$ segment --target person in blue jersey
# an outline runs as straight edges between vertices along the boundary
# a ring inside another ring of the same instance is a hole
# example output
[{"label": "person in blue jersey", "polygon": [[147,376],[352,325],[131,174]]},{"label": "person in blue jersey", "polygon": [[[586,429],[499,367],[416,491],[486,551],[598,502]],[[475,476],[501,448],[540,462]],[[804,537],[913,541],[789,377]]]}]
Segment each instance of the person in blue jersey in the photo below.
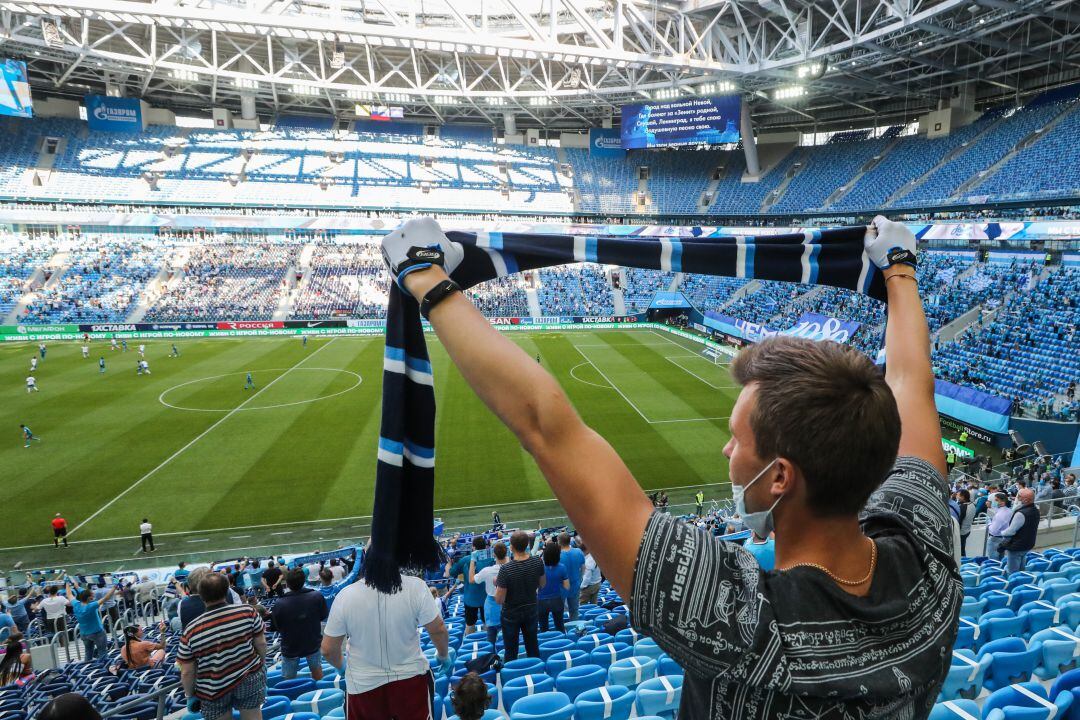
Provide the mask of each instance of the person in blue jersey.
[{"label": "person in blue jersey", "polygon": [[180,353],[176,344],[172,342],[171,347],[171,351],[169,357],[173,357],[177,358],[180,357]]},{"label": "person in blue jersey", "polygon": [[775,542],[771,534],[764,539],[752,532],[751,537],[746,540],[743,547],[754,556],[762,571],[769,571],[775,568]]},{"label": "person in blue jersey", "polygon": [[101,356],[98,363],[99,367],[99,374],[103,374],[106,370],[106,366],[105,361],[103,356]]},{"label": "person in blue jersey", "polygon": [[560,550],[560,564],[564,567],[569,585],[563,593],[566,601],[566,607],[570,621],[576,621],[578,617],[579,598],[585,557],[583,552],[579,549],[571,546],[571,536],[564,532],[558,535],[558,543]]},{"label": "person in blue jersey", "polygon": [[254,389],[255,387],[255,383],[251,372],[246,372],[246,383],[243,390]]}]

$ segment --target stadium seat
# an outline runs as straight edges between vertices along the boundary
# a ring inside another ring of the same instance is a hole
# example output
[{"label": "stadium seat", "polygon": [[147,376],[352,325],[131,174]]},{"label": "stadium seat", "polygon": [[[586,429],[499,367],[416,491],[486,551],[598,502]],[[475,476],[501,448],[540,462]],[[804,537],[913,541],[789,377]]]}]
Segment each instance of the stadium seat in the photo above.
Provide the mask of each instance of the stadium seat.
[{"label": "stadium seat", "polygon": [[546,672],[545,667],[545,662],[539,658],[529,657],[520,657],[516,659],[505,663],[499,673],[501,682],[504,686],[513,679],[527,675],[538,674],[543,674]]},{"label": "stadium seat", "polygon": [[633,651],[632,647],[622,642],[616,642],[611,643],[600,646],[593,650],[589,655],[589,662],[595,664],[608,668],[615,661],[633,656]]},{"label": "stadium seat", "polygon": [[345,694],[342,690],[330,689],[318,689],[301,694],[291,702],[292,712],[309,712],[321,715],[336,707],[345,705]]},{"label": "stadium seat", "polygon": [[635,694],[632,690],[623,686],[609,685],[584,691],[574,700],[576,720],[628,720],[633,710]]},{"label": "stadium seat", "polygon": [[573,649],[559,652],[549,657],[545,665],[545,670],[551,677],[556,677],[563,671],[569,668],[589,663],[589,655],[581,650]]},{"label": "stadium seat", "polygon": [[637,689],[635,706],[639,714],[650,714],[668,718],[672,717],[678,709],[681,697],[683,676],[660,676],[645,681]]},{"label": "stadium seat", "polygon": [[1070,628],[1057,626],[1034,633],[1028,642],[1029,648],[1041,650],[1041,660],[1034,670],[1034,675],[1041,680],[1048,680],[1058,677],[1061,673],[1077,668],[1077,658],[1080,654],[1080,640]]},{"label": "stadium seat", "polygon": [[952,662],[939,696],[939,700],[972,699],[978,697],[982,690],[986,672],[990,668],[993,658],[988,654],[977,660],[972,650],[961,649],[952,651]]},{"label": "stadium seat", "polygon": [[616,633],[615,638],[616,641],[625,643],[628,645],[634,645],[641,636],[637,631],[632,628],[626,628]]},{"label": "stadium seat", "polygon": [[979,625],[965,617],[958,618],[958,627],[957,638],[954,644],[954,648],[975,648],[979,642],[980,632]]},{"label": "stadium seat", "polygon": [[293,679],[281,680],[273,686],[267,689],[271,694],[284,696],[294,700],[303,694],[317,689],[314,681],[309,678],[295,678]]},{"label": "stadium seat", "polygon": [[575,649],[575,642],[564,637],[549,640],[539,645],[540,658],[545,661],[549,659],[552,655],[569,650]]},{"label": "stadium seat", "polygon": [[617,661],[610,666],[608,673],[609,683],[615,685],[622,685],[634,689],[643,682],[654,677],[657,669],[657,661],[651,658],[636,656]]},{"label": "stadium seat", "polygon": [[645,637],[640,639],[633,647],[633,654],[637,657],[646,657],[655,659],[664,653],[652,638]]},{"label": "stadium seat", "polygon": [[1003,638],[1020,637],[1024,632],[1025,619],[1017,615],[1013,610],[1005,608],[986,611],[981,617],[978,624],[979,628],[979,639],[982,644]]},{"label": "stadium seat", "polygon": [[262,716],[267,719],[279,717],[290,712],[292,700],[286,696],[272,695],[268,695],[264,701],[262,708]]},{"label": "stadium seat", "polygon": [[964,699],[940,702],[934,705],[927,720],[980,720],[981,712],[978,706],[973,700]]},{"label": "stadium seat", "polygon": [[985,656],[992,656],[992,664],[984,679],[984,685],[991,692],[1015,683],[1029,681],[1034,670],[1041,660],[1041,652],[1039,648],[1029,649],[1022,638],[1003,638],[986,643],[977,653],[976,659],[980,660]]},{"label": "stadium seat", "polygon": [[672,658],[665,653],[658,658],[657,675],[684,675],[684,669]]},{"label": "stadium seat", "polygon": [[1028,682],[1004,687],[994,692],[984,701],[982,709],[985,720],[1052,720],[1058,717],[1064,717],[1069,710],[1074,700],[1072,693],[1067,691],[1060,692],[1052,698],[1048,696],[1047,689],[1037,682]]},{"label": "stadium seat", "polygon": [[601,632],[584,635],[577,640],[576,647],[588,653],[601,646],[615,642],[617,638],[606,633]]},{"label": "stadium seat", "polygon": [[515,678],[502,686],[502,705],[504,709],[511,711],[515,708],[517,702],[523,698],[555,690],[555,680],[546,674],[528,675]]},{"label": "stadium seat", "polygon": [[551,691],[533,695],[520,699],[512,708],[510,714],[511,720],[573,720],[575,709],[569,698],[564,693]]},{"label": "stadium seat", "polygon": [[[505,716],[496,709],[487,708],[482,715],[480,720],[505,720]],[[461,720],[457,715],[453,715],[448,718],[448,720]]]},{"label": "stadium seat", "polygon": [[564,693],[572,700],[586,690],[601,687],[605,684],[607,677],[607,669],[598,665],[585,664],[578,666],[570,667],[560,672],[556,678],[556,690]]}]

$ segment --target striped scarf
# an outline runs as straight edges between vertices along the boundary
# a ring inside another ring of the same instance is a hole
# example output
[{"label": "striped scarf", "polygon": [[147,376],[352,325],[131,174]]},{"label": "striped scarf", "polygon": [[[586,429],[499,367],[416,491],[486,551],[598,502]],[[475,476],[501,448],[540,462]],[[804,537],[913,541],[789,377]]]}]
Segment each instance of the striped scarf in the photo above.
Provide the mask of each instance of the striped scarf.
[{"label": "striped scarf", "polygon": [[[463,288],[522,271],[577,262],[588,262],[658,270],[834,286],[885,299],[885,280],[864,253],[864,226],[793,234],[716,238],[617,237],[504,233],[447,233],[448,238],[464,245],[464,259],[452,276]],[[366,583],[383,592],[395,592],[401,585],[400,568],[431,568],[444,558],[433,533],[435,402],[432,372],[417,301],[391,284],[387,314],[381,420],[371,541],[363,563]]]}]

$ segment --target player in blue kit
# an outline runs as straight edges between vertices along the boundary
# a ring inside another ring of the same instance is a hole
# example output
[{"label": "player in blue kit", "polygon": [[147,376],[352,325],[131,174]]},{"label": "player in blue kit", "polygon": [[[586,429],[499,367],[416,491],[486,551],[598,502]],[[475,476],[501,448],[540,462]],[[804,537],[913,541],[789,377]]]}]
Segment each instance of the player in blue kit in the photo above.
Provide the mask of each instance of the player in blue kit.
[{"label": "player in blue kit", "polygon": [[32,440],[33,441],[41,442],[41,438],[34,435],[29,427],[24,424],[19,424],[24,438],[24,448],[29,448]]},{"label": "player in blue kit", "polygon": [[253,389],[255,388],[255,385],[252,374],[253,373],[249,372],[246,375],[246,382],[244,390]]},{"label": "player in blue kit", "polygon": [[102,356],[100,357],[99,358],[99,373],[105,373],[106,369],[105,361],[103,356]]}]

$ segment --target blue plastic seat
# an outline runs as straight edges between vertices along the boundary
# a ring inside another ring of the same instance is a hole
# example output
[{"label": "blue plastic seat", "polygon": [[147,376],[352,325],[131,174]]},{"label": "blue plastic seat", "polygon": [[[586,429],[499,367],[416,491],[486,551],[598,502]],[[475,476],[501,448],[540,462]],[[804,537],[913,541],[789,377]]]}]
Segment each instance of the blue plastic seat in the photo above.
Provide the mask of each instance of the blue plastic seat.
[{"label": "blue plastic seat", "polygon": [[978,624],[969,619],[961,616],[958,620],[958,627],[957,638],[954,644],[954,648],[974,649],[977,645],[980,637],[980,629]]},{"label": "blue plastic seat", "polygon": [[[481,720],[505,720],[505,716],[496,709],[488,708],[481,717]],[[448,718],[448,720],[461,720],[457,715],[453,715]]]},{"label": "blue plastic seat", "polygon": [[681,696],[683,676],[660,676],[643,682],[637,689],[637,695],[635,705],[639,715],[650,714],[670,718],[678,709]]},{"label": "blue plastic seat", "polygon": [[643,636],[632,628],[626,628],[616,633],[615,638],[616,641],[625,643],[632,646]]},{"label": "blue plastic seat", "polygon": [[1003,638],[1012,637],[1019,637],[1023,635],[1025,623],[1025,618],[1016,614],[1013,610],[1005,608],[984,612],[978,623],[980,631],[979,638],[982,644]]},{"label": "blue plastic seat", "polygon": [[572,700],[587,690],[604,686],[607,679],[607,668],[592,664],[584,664],[568,668],[559,673],[555,680],[556,690],[564,693]]},{"label": "blue plastic seat", "polygon": [[606,633],[594,633],[583,636],[576,643],[577,648],[586,652],[590,652],[596,648],[606,644],[610,644],[616,641],[616,637],[610,635]]},{"label": "blue plastic seat", "polygon": [[550,692],[555,690],[555,680],[546,674],[537,674],[518,677],[502,685],[502,704],[504,709],[512,711],[520,700],[537,694]]},{"label": "blue plastic seat", "polygon": [[552,640],[564,638],[566,634],[561,633],[556,630],[548,630],[550,631],[539,632],[537,636],[538,643],[543,643]]},{"label": "blue plastic seat", "polygon": [[962,649],[953,651],[951,665],[939,695],[939,700],[975,699],[982,691],[986,673],[993,661],[992,655],[985,655],[978,660],[971,650]]},{"label": "blue plastic seat", "polygon": [[510,713],[511,720],[573,720],[575,709],[569,698],[562,692],[545,692],[523,698],[514,706]]},{"label": "blue plastic seat", "polygon": [[518,677],[534,674],[543,674],[546,672],[545,667],[545,662],[539,658],[526,657],[522,657],[511,661],[506,662],[499,673],[501,681],[504,686],[510,681]]},{"label": "blue plastic seat", "polygon": [[1060,618],[1062,614],[1062,609],[1044,599],[1030,602],[1021,607],[1018,614],[1025,619],[1023,635],[1027,638],[1040,631],[1061,624]]},{"label": "blue plastic seat", "polygon": [[262,708],[262,714],[264,719],[276,718],[291,712],[291,699],[285,696],[277,695],[268,695],[265,699]]},{"label": "blue plastic seat", "polygon": [[983,598],[965,597],[962,603],[960,617],[969,618],[975,620],[979,618],[985,609],[986,602]]},{"label": "blue plastic seat", "polygon": [[1080,580],[1072,580],[1064,578],[1044,580],[1043,587],[1045,592],[1042,599],[1053,604],[1062,597],[1071,593],[1077,592],[1080,587]]},{"label": "blue plastic seat", "polygon": [[1051,698],[1044,687],[1039,682],[1026,682],[1005,687],[993,692],[984,702],[982,710],[985,720],[1049,720],[1050,718],[1063,717],[1067,714],[1074,700],[1071,692],[1063,691]]},{"label": "blue plastic seat", "polygon": [[663,651],[652,638],[645,637],[640,639],[634,646],[633,655],[639,657],[647,657],[655,659],[662,655]]},{"label": "blue plastic seat", "polygon": [[977,655],[977,660],[989,654],[993,660],[991,667],[984,680],[984,684],[987,689],[994,691],[1015,683],[1028,681],[1041,659],[1041,652],[1040,648],[1030,649],[1022,638],[1004,638],[989,642],[980,649]]},{"label": "blue plastic seat", "polygon": [[1035,676],[1043,680],[1055,678],[1062,673],[1077,668],[1077,658],[1080,654],[1080,638],[1075,635],[1071,628],[1059,626],[1040,631],[1034,634],[1029,641],[1029,648],[1039,648],[1041,652],[1041,660],[1034,670]]},{"label": "blue plastic seat", "polygon": [[589,662],[608,668],[613,662],[633,655],[633,647],[622,642],[614,642],[597,647],[589,655]]},{"label": "blue plastic seat", "polygon": [[613,663],[608,670],[609,683],[613,685],[622,685],[632,689],[649,679],[655,677],[657,668],[657,661],[653,658],[633,656]]},{"label": "blue plastic seat", "polygon": [[346,691],[347,687],[345,676],[340,675],[335,672],[326,674],[322,680],[316,681],[316,689],[334,689]]},{"label": "blue plastic seat", "polygon": [[633,705],[636,695],[632,690],[623,686],[613,685],[608,685],[583,692],[574,700],[576,720],[628,720],[633,710]]},{"label": "blue plastic seat", "polygon": [[295,678],[278,681],[274,686],[269,688],[270,694],[284,696],[292,700],[307,692],[313,691],[317,689],[314,681],[309,678]]},{"label": "blue plastic seat", "polygon": [[541,659],[545,661],[555,654],[566,650],[575,649],[575,645],[574,641],[567,639],[564,635],[561,638],[553,639],[540,644],[539,649]]},{"label": "blue plastic seat", "polygon": [[545,662],[544,669],[553,678],[566,669],[589,663],[589,657],[587,653],[581,650],[575,649],[562,651],[553,655]]},{"label": "blue plastic seat", "polygon": [[323,720],[345,720],[346,717],[344,705],[342,707],[333,709],[323,716]]},{"label": "blue plastic seat", "polygon": [[321,715],[336,707],[343,706],[345,702],[345,694],[342,690],[332,689],[316,689],[302,694],[291,702],[292,712],[310,712]]},{"label": "blue plastic seat", "polygon": [[937,703],[932,709],[927,720],[979,720],[981,714],[978,706],[973,700],[961,699],[963,700],[948,701]]}]

